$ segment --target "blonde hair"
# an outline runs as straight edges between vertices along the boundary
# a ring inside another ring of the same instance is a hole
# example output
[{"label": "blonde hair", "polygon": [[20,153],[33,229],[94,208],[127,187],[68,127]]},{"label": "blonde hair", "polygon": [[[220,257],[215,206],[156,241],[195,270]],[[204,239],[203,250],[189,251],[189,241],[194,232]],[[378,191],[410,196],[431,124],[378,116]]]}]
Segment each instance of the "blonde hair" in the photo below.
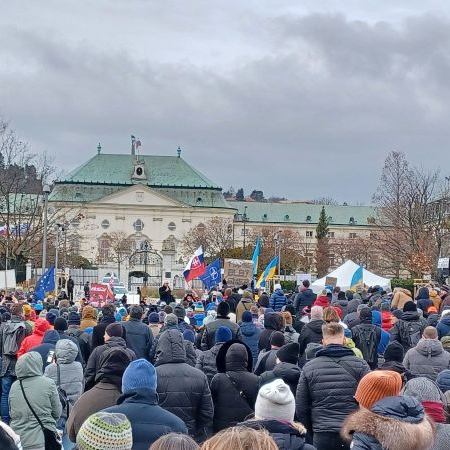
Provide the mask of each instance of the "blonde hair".
[{"label": "blonde hair", "polygon": [[331,323],[331,322],[335,323],[339,323],[340,321],[339,317],[336,311],[333,307],[326,307],[323,312],[323,320],[326,322]]},{"label": "blonde hair", "polygon": [[331,322],[332,323],[326,323],[322,326],[322,330],[323,338],[332,338],[340,336],[344,337],[344,329],[340,324]]},{"label": "blonde hair", "polygon": [[285,326],[292,325],[293,323],[293,319],[291,313],[288,311],[283,311],[282,314],[284,320]]},{"label": "blonde hair", "polygon": [[177,433],[168,433],[170,434],[163,435],[152,444],[149,450],[196,450],[200,448],[197,444],[190,436]]},{"label": "blonde hair", "polygon": [[229,428],[220,432],[204,442],[200,448],[202,450],[278,450],[278,446],[269,434],[264,430],[256,430],[246,427],[238,426]]}]

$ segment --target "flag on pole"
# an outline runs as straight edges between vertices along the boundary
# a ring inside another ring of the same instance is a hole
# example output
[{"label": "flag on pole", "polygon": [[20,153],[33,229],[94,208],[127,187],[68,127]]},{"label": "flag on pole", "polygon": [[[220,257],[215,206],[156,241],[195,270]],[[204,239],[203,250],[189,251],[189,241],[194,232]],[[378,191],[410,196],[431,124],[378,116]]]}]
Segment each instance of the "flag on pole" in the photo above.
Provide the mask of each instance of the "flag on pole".
[{"label": "flag on pole", "polygon": [[38,281],[36,285],[35,292],[35,298],[39,300],[45,300],[45,293],[55,290],[55,267],[51,266],[41,277]]},{"label": "flag on pole", "polygon": [[135,145],[136,150],[141,146],[141,142],[138,138],[138,140],[136,140]]},{"label": "flag on pole", "polygon": [[363,284],[363,267],[361,264],[355,271],[352,277],[352,278],[350,285],[350,289],[352,290],[357,288],[358,286]]},{"label": "flag on pole", "polygon": [[256,273],[257,275],[259,258],[261,247],[261,239],[262,238],[258,237],[254,251],[252,258],[253,268],[253,274],[255,277]]},{"label": "flag on pole", "polygon": [[109,281],[109,286],[112,288],[114,284],[114,272],[111,272],[111,275]]},{"label": "flag on pole", "polygon": [[220,257],[207,266],[205,274],[199,277],[205,285],[206,289],[209,290],[213,287],[218,285],[222,280],[221,266],[221,262]]},{"label": "flag on pole", "polygon": [[269,263],[262,274],[261,275],[256,284],[257,288],[261,287],[265,287],[265,283],[274,277],[277,270],[278,262],[278,256],[275,256]]},{"label": "flag on pole", "polygon": [[206,271],[203,251],[201,245],[195,252],[193,256],[190,259],[183,273],[187,283],[191,281],[203,275]]}]

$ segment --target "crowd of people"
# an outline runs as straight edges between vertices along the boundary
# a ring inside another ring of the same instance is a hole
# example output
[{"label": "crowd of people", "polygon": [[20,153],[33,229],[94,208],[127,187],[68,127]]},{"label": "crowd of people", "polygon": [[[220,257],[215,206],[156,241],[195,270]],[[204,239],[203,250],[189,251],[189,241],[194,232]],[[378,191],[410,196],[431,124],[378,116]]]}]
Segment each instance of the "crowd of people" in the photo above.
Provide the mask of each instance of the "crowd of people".
[{"label": "crowd of people", "polygon": [[95,308],[84,298],[78,302],[71,299],[36,302],[27,295],[0,302],[1,409],[0,446],[1,450],[44,450],[57,448],[61,441],[63,450],[223,450],[228,449],[315,450],[442,450],[450,448],[450,287],[421,287],[415,296],[407,289],[384,290],[377,286],[352,292],[330,287],[315,295],[306,279],[293,294],[287,295],[277,283],[272,294],[254,291],[244,286],[238,289],[214,289],[201,299],[192,290],[176,302],[168,285],[161,287],[159,301],[130,306],[124,301]]}]

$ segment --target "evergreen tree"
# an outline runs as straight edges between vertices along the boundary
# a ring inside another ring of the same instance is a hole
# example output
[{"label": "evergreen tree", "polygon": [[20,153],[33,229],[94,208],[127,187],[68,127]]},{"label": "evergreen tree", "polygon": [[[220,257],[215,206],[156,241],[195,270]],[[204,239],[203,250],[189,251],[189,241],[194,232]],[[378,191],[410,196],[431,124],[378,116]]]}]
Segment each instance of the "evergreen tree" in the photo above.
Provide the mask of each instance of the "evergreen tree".
[{"label": "evergreen tree", "polygon": [[329,220],[326,214],[325,209],[323,206],[322,208],[316,230],[317,247],[316,245],[316,259],[315,264],[318,277],[321,277],[327,274],[329,269],[330,263],[330,248],[328,240],[328,231]]},{"label": "evergreen tree", "polygon": [[239,188],[236,194],[236,200],[239,201],[244,201],[245,197],[244,196],[244,190],[243,188]]},{"label": "evergreen tree", "polygon": [[319,239],[318,240],[327,238],[329,229],[328,228],[329,224],[329,220],[327,216],[326,217],[325,207],[323,206],[320,214],[318,224],[316,230],[316,239]]}]

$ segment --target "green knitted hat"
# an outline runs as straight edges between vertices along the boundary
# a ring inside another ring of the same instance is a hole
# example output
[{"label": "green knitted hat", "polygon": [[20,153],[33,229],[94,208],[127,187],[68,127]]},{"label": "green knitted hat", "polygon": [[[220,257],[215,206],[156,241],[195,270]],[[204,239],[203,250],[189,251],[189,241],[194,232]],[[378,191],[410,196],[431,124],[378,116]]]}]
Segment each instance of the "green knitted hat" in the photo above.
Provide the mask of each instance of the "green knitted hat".
[{"label": "green knitted hat", "polygon": [[133,443],[131,425],[127,418],[124,414],[114,413],[99,412],[90,416],[82,425],[77,435],[76,442],[79,450],[131,450]]}]

